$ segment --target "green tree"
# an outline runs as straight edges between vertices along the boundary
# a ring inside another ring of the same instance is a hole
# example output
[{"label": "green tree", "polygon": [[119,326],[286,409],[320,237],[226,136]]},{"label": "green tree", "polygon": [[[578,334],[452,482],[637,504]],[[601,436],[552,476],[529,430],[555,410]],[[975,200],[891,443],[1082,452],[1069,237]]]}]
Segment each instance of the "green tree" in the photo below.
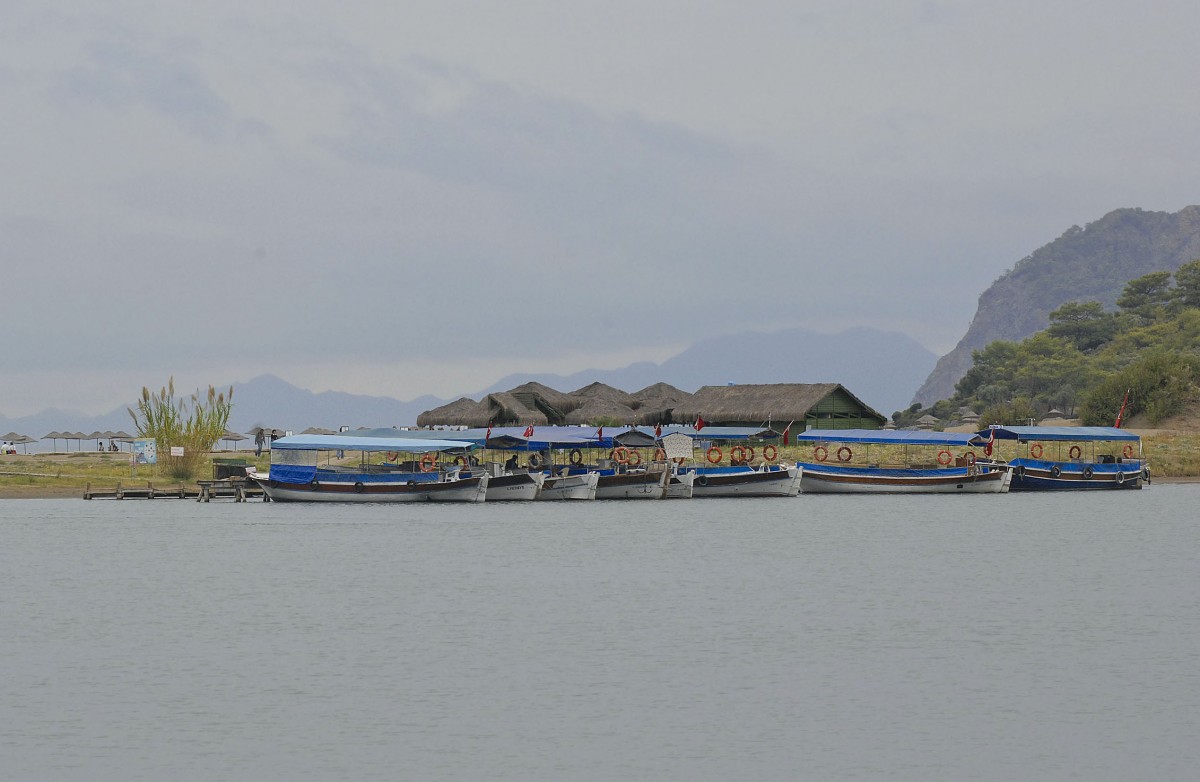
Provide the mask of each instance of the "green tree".
[{"label": "green tree", "polygon": [[1200,362],[1195,354],[1182,354],[1166,350],[1156,350],[1146,354],[1122,370],[1095,385],[1085,396],[1079,408],[1080,417],[1085,425],[1113,425],[1127,391],[1129,399],[1124,415],[1126,421],[1135,414],[1143,414],[1152,425],[1182,411],[1187,404],[1195,402],[1199,396],[1197,388],[1197,372]]},{"label": "green tree", "polygon": [[[155,439],[159,462],[165,465],[168,475],[179,480],[191,480],[200,461],[226,431],[232,406],[232,386],[227,393],[219,393],[210,385],[204,400],[197,392],[190,397],[190,401],[175,398],[173,376],[166,387],[154,395],[144,386],[136,410],[127,409],[141,437]],[[183,456],[170,456],[170,447],[183,447]]]},{"label": "green tree", "polygon": [[1191,308],[1200,308],[1200,258],[1181,266],[1174,274],[1176,286],[1174,293],[1176,301],[1183,306]]},{"label": "green tree", "polygon": [[1112,313],[1105,312],[1101,303],[1094,301],[1087,302],[1068,302],[1049,314],[1051,325],[1047,330],[1050,335],[1070,342],[1079,350],[1086,353],[1092,352],[1110,341],[1117,332],[1117,319]]},{"label": "green tree", "polygon": [[1154,321],[1161,311],[1172,299],[1170,272],[1154,272],[1127,282],[1122,294],[1117,300],[1117,305],[1122,311],[1139,318],[1144,322]]}]

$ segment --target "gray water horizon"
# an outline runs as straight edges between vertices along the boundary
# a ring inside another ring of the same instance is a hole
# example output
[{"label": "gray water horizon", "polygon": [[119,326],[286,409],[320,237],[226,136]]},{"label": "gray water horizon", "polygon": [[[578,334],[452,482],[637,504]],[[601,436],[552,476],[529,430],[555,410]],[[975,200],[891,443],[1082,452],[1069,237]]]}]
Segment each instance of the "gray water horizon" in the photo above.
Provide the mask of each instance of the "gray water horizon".
[{"label": "gray water horizon", "polygon": [[474,780],[761,779],[1064,780],[1193,779],[1200,761],[1200,617],[1197,613],[1200,485],[1155,485],[1142,491],[972,496],[815,496],[781,499],[368,506],[170,501],[7,500],[0,502],[4,684],[0,707],[1,778],[19,780]]}]

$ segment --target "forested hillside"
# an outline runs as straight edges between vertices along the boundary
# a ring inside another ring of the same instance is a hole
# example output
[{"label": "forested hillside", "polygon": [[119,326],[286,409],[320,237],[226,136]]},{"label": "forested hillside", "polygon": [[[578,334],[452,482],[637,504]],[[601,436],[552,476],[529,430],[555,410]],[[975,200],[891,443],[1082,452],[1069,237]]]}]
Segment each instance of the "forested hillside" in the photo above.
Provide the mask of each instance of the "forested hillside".
[{"label": "forested hillside", "polygon": [[1190,260],[1200,257],[1200,206],[1189,206],[1176,213],[1150,212],[1139,209],[1117,209],[1083,228],[1075,226],[1015,265],[980,296],[977,312],[966,334],[953,351],[943,356],[913,399],[924,406],[952,395],[956,384],[972,366],[972,352],[984,348],[996,340],[1021,340],[1049,326],[1049,314],[1068,302],[1095,300],[1111,310],[1127,281],[1152,272],[1172,272]]},{"label": "forested hillside", "polygon": [[1200,260],[1194,260],[1171,272],[1155,272],[1127,282],[1115,300],[1115,310],[1107,310],[1100,301],[1068,302],[1049,314],[1050,327],[1020,342],[996,341],[973,353],[974,364],[957,384],[954,395],[924,411],[916,404],[902,415],[901,425],[929,412],[943,421],[953,419],[958,410],[965,407],[980,412],[979,425],[1041,419],[1051,407],[1080,418],[1085,425],[1112,425],[1127,397],[1126,419],[1139,414],[1152,425],[1179,413],[1200,399]]}]

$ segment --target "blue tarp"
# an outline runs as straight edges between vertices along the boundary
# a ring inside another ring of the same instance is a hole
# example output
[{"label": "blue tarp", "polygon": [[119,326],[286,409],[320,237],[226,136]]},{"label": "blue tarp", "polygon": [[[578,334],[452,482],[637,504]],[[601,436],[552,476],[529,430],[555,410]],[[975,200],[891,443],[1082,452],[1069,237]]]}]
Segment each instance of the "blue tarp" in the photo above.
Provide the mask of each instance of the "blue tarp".
[{"label": "blue tarp", "polygon": [[318,467],[305,465],[288,465],[272,464],[269,469],[269,479],[292,484],[306,484],[311,483],[316,474]]},{"label": "blue tarp", "polygon": [[985,442],[979,435],[969,432],[945,432],[912,430],[822,429],[811,429],[796,435],[795,440],[799,442],[830,442],[901,445],[962,446],[982,446]]},{"label": "blue tarp", "polygon": [[455,440],[425,439],[402,437],[367,437],[347,434],[337,435],[296,435],[275,440],[271,444],[272,450],[340,450],[382,452],[425,452],[469,449],[473,446],[471,442]]},{"label": "blue tarp", "polygon": [[1032,426],[1001,426],[979,431],[979,436],[985,440],[994,432],[996,439],[1026,441],[1073,441],[1077,442],[1104,441],[1140,441],[1140,436],[1127,430],[1110,427],[1054,427]]}]

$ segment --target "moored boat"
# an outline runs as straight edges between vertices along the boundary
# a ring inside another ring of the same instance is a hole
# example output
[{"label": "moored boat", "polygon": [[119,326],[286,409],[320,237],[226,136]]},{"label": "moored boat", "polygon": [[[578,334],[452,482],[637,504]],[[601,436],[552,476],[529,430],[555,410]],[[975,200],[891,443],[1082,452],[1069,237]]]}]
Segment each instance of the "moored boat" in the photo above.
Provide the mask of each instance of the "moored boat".
[{"label": "moored boat", "polygon": [[758,467],[696,467],[688,470],[694,477],[693,498],[730,497],[796,497],[801,489],[802,469],[794,465],[762,465]]},{"label": "moored boat", "polygon": [[1009,490],[1012,475],[1005,465],[987,463],[977,458],[975,450],[984,446],[983,440],[973,433],[892,430],[807,430],[796,437],[797,443],[812,444],[813,460],[797,463],[802,469],[800,484],[802,493],[1002,493]]},{"label": "moored boat", "polygon": [[[464,477],[461,465],[472,444],[459,441],[406,438],[360,437],[349,435],[299,435],[275,440],[272,444],[270,468],[266,475],[251,471],[247,476],[260,486],[269,500],[285,502],[483,502],[486,498],[488,476],[482,472]],[[442,465],[437,455],[455,452],[461,456],[460,464]],[[422,454],[420,458],[400,463],[400,454]],[[356,465],[344,456],[347,452],[360,454]],[[374,455],[381,457],[377,463],[371,461]]]},{"label": "moored boat", "polygon": [[1133,432],[1113,427],[994,426],[979,433],[999,463],[1000,451],[1008,450],[1005,444],[1015,442],[1016,455],[1006,462],[1013,474],[1012,491],[1139,489],[1151,480],[1149,465],[1143,454],[1140,437]]}]

